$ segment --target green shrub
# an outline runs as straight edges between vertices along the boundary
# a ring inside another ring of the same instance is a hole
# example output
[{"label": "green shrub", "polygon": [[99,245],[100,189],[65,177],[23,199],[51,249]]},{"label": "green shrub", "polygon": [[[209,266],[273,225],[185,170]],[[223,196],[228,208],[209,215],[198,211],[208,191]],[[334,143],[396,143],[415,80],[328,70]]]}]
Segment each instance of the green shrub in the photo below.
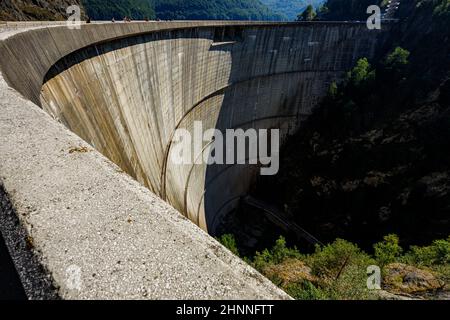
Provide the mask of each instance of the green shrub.
[{"label": "green shrub", "polygon": [[373,264],[373,260],[368,255],[363,252],[355,245],[347,241],[338,238],[336,241],[323,247],[317,246],[315,253],[307,257],[307,264],[311,267],[313,272],[316,276],[323,277],[333,280],[339,277],[340,273],[349,265],[357,265],[363,267],[363,271],[365,275],[367,266]]},{"label": "green shrub", "polygon": [[356,245],[341,239],[337,239],[334,243],[327,245],[323,247],[317,246],[315,253],[307,257],[307,263],[312,269],[313,274],[321,280],[321,285],[328,299],[339,300],[356,300],[367,299],[371,296],[367,286],[367,267],[376,263],[371,257],[359,249]]},{"label": "green shrub", "polygon": [[266,249],[261,252],[256,252],[253,263],[253,266],[258,270],[263,270],[267,265],[272,264],[279,264],[289,258],[300,258],[301,255],[297,248],[288,248],[286,245],[286,241],[284,237],[280,237],[276,242],[272,249]]},{"label": "green shrub", "polygon": [[375,79],[375,73],[367,59],[368,58],[363,58],[358,60],[356,65],[351,71],[347,73],[347,78],[346,76],[347,83],[357,87],[374,79]]},{"label": "green shrub", "polygon": [[434,241],[432,245],[423,247],[413,246],[411,247],[409,252],[404,256],[403,260],[407,263],[413,264],[419,266],[424,266],[431,267],[435,265],[446,265],[450,264],[450,237],[446,240],[438,240]]},{"label": "green shrub", "polygon": [[[426,266],[433,270],[439,278],[448,283],[450,282],[450,237],[446,240],[435,240],[432,245],[424,247],[413,246],[408,253],[402,256],[403,251],[399,244],[398,235],[392,234],[384,237],[383,241],[374,245],[375,252],[374,259],[363,251],[356,245],[342,239],[338,239],[334,242],[325,246],[316,246],[315,253],[308,255],[302,255],[296,247],[288,249],[285,238],[280,237],[272,248],[257,252],[253,258],[244,258],[245,261],[267,276],[275,284],[284,290],[295,299],[302,300],[359,300],[378,299],[376,292],[367,289],[367,267],[371,265],[383,266],[396,261],[418,266]],[[295,267],[280,266],[290,259],[300,260],[301,265],[311,267],[311,274],[307,271],[308,276],[302,277],[295,276]],[[226,234],[217,239],[234,254],[239,255],[235,238],[232,234]]]},{"label": "green shrub", "polygon": [[324,291],[328,299],[333,300],[367,300],[376,298],[374,292],[367,288],[367,267],[370,263],[368,264],[351,264],[341,273],[340,277],[324,287]]},{"label": "green shrub", "polygon": [[240,256],[237,246],[235,238],[233,234],[225,234],[220,237],[216,239],[224,246],[237,256]]},{"label": "green shrub", "polygon": [[318,288],[308,281],[306,281],[299,283],[294,283],[287,285],[284,289],[290,296],[297,300],[324,300],[328,299],[327,293],[322,289]]},{"label": "green shrub", "polygon": [[403,250],[399,245],[399,239],[397,235],[393,234],[384,237],[384,241],[378,243],[374,245],[375,254],[375,258],[379,265],[382,266],[398,261],[403,251]]},{"label": "green shrub", "polygon": [[448,240],[435,240],[432,246],[434,254],[434,260],[436,264],[449,264],[450,262],[450,238],[449,236]]},{"label": "green shrub", "polygon": [[438,1],[437,1],[436,5],[433,11],[433,18],[437,20],[439,19],[446,20],[447,20],[447,28],[448,26],[448,20],[450,17],[450,1],[446,0],[440,0]]},{"label": "green shrub", "polygon": [[317,15],[313,6],[312,5],[308,5],[304,11],[300,14],[298,15],[297,20],[300,21],[311,21],[315,19]]},{"label": "green shrub", "polygon": [[261,271],[269,264],[273,263],[273,259],[269,249],[265,249],[261,252],[256,252],[252,265],[258,270]]},{"label": "green shrub", "polygon": [[389,68],[397,68],[408,64],[410,62],[408,61],[410,54],[410,52],[400,47],[396,47],[390,54],[388,54],[384,62],[384,65]]},{"label": "green shrub", "polygon": [[272,256],[273,258],[273,262],[277,264],[284,262],[286,259],[291,258],[295,258],[300,256],[300,254],[297,248],[288,248],[284,237],[280,237],[276,242],[274,246],[271,251]]},{"label": "green shrub", "polygon": [[339,91],[339,89],[337,84],[334,80],[330,85],[328,93],[328,95],[332,97],[333,98],[334,98],[338,95]]}]

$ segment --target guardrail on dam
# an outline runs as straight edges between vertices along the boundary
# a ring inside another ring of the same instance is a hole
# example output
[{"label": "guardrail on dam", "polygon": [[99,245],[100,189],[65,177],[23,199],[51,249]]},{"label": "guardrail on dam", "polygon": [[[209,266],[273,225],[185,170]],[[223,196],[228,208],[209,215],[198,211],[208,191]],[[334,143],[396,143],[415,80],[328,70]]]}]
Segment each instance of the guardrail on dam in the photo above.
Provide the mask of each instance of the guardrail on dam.
[{"label": "guardrail on dam", "polygon": [[[211,128],[279,128],[284,138],[296,130],[327,90],[331,82],[338,79],[361,57],[372,57],[384,40],[384,31],[370,31],[361,23],[265,23],[209,21],[203,22],[117,23],[84,25],[79,31],[60,26],[26,28],[0,33],[0,108],[0,175],[2,186],[2,231],[29,298],[57,297],[66,298],[288,298],[253,269],[241,262],[205,233],[177,213],[164,200],[203,229],[213,234],[221,218],[245,195],[255,176],[256,167],[196,164],[192,165],[175,165],[169,162],[175,129],[193,130],[194,121],[199,120]],[[206,141],[198,158],[210,150]],[[153,192],[148,191],[122,172],[124,171]]]}]

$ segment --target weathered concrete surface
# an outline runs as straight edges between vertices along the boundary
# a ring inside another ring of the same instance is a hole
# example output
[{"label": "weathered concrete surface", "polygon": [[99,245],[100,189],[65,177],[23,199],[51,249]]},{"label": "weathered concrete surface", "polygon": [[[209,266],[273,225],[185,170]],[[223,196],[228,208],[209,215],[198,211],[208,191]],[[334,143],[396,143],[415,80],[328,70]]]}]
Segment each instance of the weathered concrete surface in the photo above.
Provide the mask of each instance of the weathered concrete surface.
[{"label": "weathered concrete surface", "polygon": [[[246,191],[254,176],[254,167],[174,166],[166,160],[170,157],[172,134],[177,127],[192,130],[193,120],[200,120],[216,128],[281,128],[284,136],[294,131],[325,91],[331,81],[339,77],[358,57],[374,55],[380,32],[369,32],[361,23],[273,24],[211,21],[85,25],[80,31],[57,27],[0,33],[0,67],[6,82],[2,80],[0,90],[0,176],[3,186],[2,230],[30,297],[103,298],[287,298],[284,294],[253,270],[235,258],[205,233],[186,220],[153,193],[159,195],[204,229],[213,232],[222,214],[226,213]],[[148,191],[99,154],[94,147],[154,192]],[[81,270],[81,290],[73,289],[73,270]],[[38,105],[85,140],[89,145],[49,117]]]}]

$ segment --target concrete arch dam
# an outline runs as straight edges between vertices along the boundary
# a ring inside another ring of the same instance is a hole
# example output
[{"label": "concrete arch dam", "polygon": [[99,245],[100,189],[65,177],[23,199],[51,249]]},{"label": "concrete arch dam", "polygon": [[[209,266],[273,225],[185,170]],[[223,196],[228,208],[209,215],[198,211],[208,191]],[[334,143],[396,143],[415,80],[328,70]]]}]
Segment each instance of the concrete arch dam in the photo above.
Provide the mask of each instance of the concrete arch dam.
[{"label": "concrete arch dam", "polygon": [[[41,89],[37,83],[30,97],[46,111],[118,165],[125,171],[201,227],[213,234],[221,217],[236,205],[240,197],[246,193],[256,174],[255,167],[239,165],[234,166],[197,164],[191,165],[175,165],[170,160],[174,130],[182,128],[192,132],[194,121],[202,121],[204,127],[222,129],[231,128],[280,128],[282,138],[295,131],[334,80],[338,79],[361,57],[373,57],[380,33],[368,30],[364,24],[350,23],[306,23],[269,25],[253,24],[232,25],[221,24],[206,26],[168,28],[148,33],[130,34],[124,37],[115,37],[113,32],[108,30],[104,41],[79,48],[67,55],[62,56],[47,70],[42,70],[39,79],[44,75]],[[202,153],[210,151],[206,140]]]},{"label": "concrete arch dam", "polygon": [[[174,132],[178,129],[194,130],[194,121],[201,120],[204,128],[280,129],[283,139],[296,130],[326,92],[331,82],[338,79],[361,57],[373,57],[386,40],[387,25],[380,31],[368,30],[363,23],[269,23],[198,21],[190,22],[128,23],[104,23],[84,25],[79,30],[45,23],[0,27],[0,227],[28,297],[99,298],[288,298],[282,292],[248,266],[241,262],[194,225],[185,221],[168,203],[212,235],[222,216],[231,210],[246,192],[260,170],[255,166],[233,165],[176,165],[168,160],[173,152]],[[83,281],[79,288],[73,288],[66,280],[68,270],[78,270]],[[210,142],[204,140],[203,149],[193,156],[198,158],[210,152]]]}]

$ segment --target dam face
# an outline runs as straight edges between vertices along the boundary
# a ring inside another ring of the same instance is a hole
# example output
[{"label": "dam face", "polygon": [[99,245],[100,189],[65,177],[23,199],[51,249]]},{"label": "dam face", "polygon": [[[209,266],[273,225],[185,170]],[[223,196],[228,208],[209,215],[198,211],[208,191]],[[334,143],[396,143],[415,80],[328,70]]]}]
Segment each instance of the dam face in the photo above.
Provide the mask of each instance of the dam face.
[{"label": "dam face", "polygon": [[[83,48],[60,59],[47,73],[40,97],[41,107],[118,165],[125,171],[212,235],[222,216],[235,207],[242,196],[246,194],[257,173],[256,166],[237,165],[175,164],[170,162],[175,129],[185,129],[193,133],[195,121],[201,121],[204,128],[216,128],[222,131],[229,128],[280,129],[282,139],[294,132],[327,90],[331,82],[337,80],[361,57],[373,57],[378,39],[377,33],[370,32],[364,24],[308,24],[199,27],[150,33],[106,42]],[[209,153],[211,142],[204,141],[201,154],[194,154],[195,159]]]}]

